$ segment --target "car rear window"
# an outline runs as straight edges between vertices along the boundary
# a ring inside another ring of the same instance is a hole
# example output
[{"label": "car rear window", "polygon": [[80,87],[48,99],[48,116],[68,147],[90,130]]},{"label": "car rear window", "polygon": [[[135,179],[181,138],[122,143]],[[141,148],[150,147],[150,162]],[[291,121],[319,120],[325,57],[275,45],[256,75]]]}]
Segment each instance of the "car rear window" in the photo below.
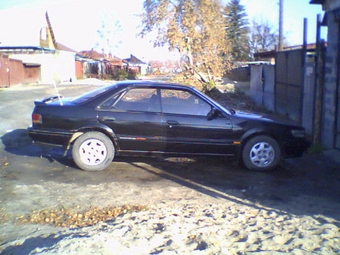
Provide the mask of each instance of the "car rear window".
[{"label": "car rear window", "polygon": [[104,93],[109,90],[113,89],[115,86],[110,85],[108,86],[101,87],[97,89],[96,89],[81,95],[72,99],[71,102],[75,103],[76,104],[81,104],[86,102]]}]

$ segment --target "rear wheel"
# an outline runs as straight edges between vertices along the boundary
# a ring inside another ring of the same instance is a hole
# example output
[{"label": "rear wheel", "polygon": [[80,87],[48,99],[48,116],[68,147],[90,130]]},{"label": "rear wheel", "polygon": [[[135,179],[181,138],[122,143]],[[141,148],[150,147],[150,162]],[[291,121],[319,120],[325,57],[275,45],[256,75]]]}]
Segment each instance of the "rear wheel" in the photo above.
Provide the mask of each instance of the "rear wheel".
[{"label": "rear wheel", "polygon": [[256,171],[268,171],[274,169],[280,163],[281,157],[281,151],[279,146],[277,142],[272,138],[264,135],[260,135],[252,138],[246,143],[243,149],[242,154],[243,163],[248,169]]},{"label": "rear wheel", "polygon": [[113,144],[111,140],[107,136],[102,133],[98,132],[87,132],[77,138],[73,146],[72,151],[72,156],[74,161],[79,168],[83,170],[90,171],[98,171],[103,170],[109,166],[113,159],[115,154],[115,149]]}]

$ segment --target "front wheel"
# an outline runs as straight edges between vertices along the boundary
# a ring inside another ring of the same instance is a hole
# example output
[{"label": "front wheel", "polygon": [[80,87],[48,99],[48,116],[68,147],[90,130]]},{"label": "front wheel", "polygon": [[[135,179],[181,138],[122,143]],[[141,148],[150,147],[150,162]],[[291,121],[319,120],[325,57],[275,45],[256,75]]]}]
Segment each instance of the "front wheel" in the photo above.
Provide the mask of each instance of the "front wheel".
[{"label": "front wheel", "polygon": [[72,151],[72,156],[75,163],[80,169],[88,171],[98,171],[103,170],[109,166],[113,159],[115,154],[115,149],[113,144],[111,140],[107,136],[102,133],[98,132],[87,132],[77,138],[73,146]]},{"label": "front wheel", "polygon": [[268,171],[274,169],[280,163],[281,157],[281,151],[279,146],[277,142],[272,138],[264,135],[260,135],[252,138],[246,143],[243,149],[242,153],[242,157],[244,165],[250,170],[259,171]]}]

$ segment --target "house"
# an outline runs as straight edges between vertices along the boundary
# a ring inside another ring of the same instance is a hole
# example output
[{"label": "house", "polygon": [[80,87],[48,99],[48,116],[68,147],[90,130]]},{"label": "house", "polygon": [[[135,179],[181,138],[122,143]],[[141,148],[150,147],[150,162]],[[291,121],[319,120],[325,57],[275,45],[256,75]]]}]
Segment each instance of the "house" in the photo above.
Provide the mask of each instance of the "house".
[{"label": "house", "polygon": [[123,68],[123,62],[120,58],[113,56],[110,54],[103,54],[98,52],[93,49],[89,50],[91,51],[86,51],[86,50],[78,52],[76,56],[76,73],[77,78],[86,78],[91,77],[104,78],[108,78],[114,76],[116,71]]},{"label": "house", "polygon": [[325,58],[322,94],[323,95],[321,121],[322,125],[321,140],[322,144],[329,148],[340,149],[340,0],[311,0],[309,4],[321,4],[325,13],[322,25],[327,26],[328,30],[327,45],[327,50]]},{"label": "house", "polygon": [[[45,13],[46,23],[44,27],[40,29],[40,39],[38,45],[24,46],[1,46],[0,49],[0,86],[4,87],[22,83],[46,83],[44,84],[58,83],[64,81],[69,81],[75,79],[75,58],[76,52],[73,50],[61,44],[56,41],[52,27],[47,12]],[[21,76],[21,80],[17,78]]]},{"label": "house", "polygon": [[147,64],[136,57],[134,55],[130,54],[130,58],[124,59],[123,58],[123,63],[124,63],[127,70],[136,74],[146,75],[148,66]]},{"label": "house", "polygon": [[47,63],[51,57],[52,59],[55,52],[55,50],[44,48],[37,46],[5,46],[0,48],[0,87],[9,87],[13,85],[24,83],[30,83],[53,82],[53,79],[49,80],[48,77],[54,77],[48,73],[49,71],[43,63]]}]

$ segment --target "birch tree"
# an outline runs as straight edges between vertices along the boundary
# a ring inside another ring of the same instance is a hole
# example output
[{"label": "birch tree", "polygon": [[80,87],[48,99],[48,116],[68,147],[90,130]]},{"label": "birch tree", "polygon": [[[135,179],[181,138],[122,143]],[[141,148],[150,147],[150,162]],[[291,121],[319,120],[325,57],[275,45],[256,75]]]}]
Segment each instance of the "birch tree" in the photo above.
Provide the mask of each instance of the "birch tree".
[{"label": "birch tree", "polygon": [[193,82],[201,84],[203,88],[208,90],[215,86],[215,78],[222,76],[225,70],[224,61],[224,56],[228,46],[225,35],[225,21],[223,17],[223,8],[221,4],[218,0],[144,0],[144,10],[142,16],[142,22],[141,37],[152,32],[156,32],[157,36],[153,42],[155,47],[160,47],[167,46],[170,51],[178,51],[182,57],[182,65],[185,71],[181,78],[182,82]]}]

